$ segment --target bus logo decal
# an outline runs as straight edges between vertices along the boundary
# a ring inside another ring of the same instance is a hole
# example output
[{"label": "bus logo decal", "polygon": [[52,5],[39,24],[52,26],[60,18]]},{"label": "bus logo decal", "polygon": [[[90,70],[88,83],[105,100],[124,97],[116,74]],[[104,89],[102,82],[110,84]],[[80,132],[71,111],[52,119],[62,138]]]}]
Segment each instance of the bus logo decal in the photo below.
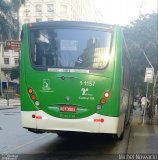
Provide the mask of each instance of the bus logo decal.
[{"label": "bus logo decal", "polygon": [[88,88],[82,88],[81,91],[82,91],[82,95],[86,95],[86,92],[88,92]]},{"label": "bus logo decal", "polygon": [[88,94],[89,90],[88,88],[81,88],[81,92],[82,96],[79,96],[79,99],[82,100],[95,100],[94,96],[92,96],[94,95],[89,93]]},{"label": "bus logo decal", "polygon": [[42,88],[44,90],[50,90],[51,89],[50,86],[50,80],[48,79],[43,79],[43,83]]}]

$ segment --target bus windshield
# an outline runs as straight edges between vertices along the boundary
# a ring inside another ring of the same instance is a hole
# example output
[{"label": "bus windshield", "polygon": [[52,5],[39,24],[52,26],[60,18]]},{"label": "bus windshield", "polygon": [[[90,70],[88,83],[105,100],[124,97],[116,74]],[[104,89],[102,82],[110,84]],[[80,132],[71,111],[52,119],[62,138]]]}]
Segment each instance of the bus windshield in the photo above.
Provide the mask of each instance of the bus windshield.
[{"label": "bus windshield", "polygon": [[49,28],[47,29],[31,29],[30,32],[30,47],[31,61],[33,66],[39,68],[62,68],[83,69],[104,69],[108,63],[109,59],[110,52],[111,32],[95,30],[75,29],[59,29]]}]

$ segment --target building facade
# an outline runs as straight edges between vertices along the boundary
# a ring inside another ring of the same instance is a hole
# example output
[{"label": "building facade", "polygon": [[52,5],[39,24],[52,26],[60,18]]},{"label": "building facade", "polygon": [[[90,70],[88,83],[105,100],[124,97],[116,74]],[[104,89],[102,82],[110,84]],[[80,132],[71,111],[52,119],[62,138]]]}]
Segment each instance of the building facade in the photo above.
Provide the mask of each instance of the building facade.
[{"label": "building facade", "polygon": [[16,89],[18,88],[19,84],[19,79],[15,79],[11,80],[10,76],[11,72],[12,69],[19,66],[19,52],[17,52],[13,50],[4,50],[5,43],[4,42],[0,42],[0,96],[1,96],[5,97],[6,93],[10,94],[10,98],[13,97],[14,97]]},{"label": "building facade", "polygon": [[[12,81],[10,77],[11,70],[14,68],[19,66],[19,52],[12,50],[4,50],[5,43],[4,42],[0,42],[0,77],[1,81],[6,82],[7,80]],[[19,81],[14,80],[17,82]]]},{"label": "building facade", "polygon": [[19,18],[20,26],[21,28],[22,24],[31,22],[48,21],[56,21],[65,20],[84,21],[93,21],[93,23],[97,19],[94,7],[95,7],[91,0],[26,0],[25,4],[21,6],[19,13]]},{"label": "building facade", "polygon": [[[25,3],[20,6],[19,10],[19,14],[17,14],[16,7],[16,6],[11,8],[13,9],[8,13],[13,13],[9,15],[9,16],[3,13],[5,12],[0,10],[0,17],[12,24],[10,25],[12,29],[17,31],[16,29],[21,30],[23,24],[26,23],[45,21],[62,21],[60,20],[69,21],[89,21],[96,22],[97,20],[97,15],[95,11],[95,7],[91,0],[25,0]],[[0,76],[1,82],[7,81],[7,80],[11,81],[10,76],[8,77],[10,74],[11,69],[18,66],[19,64],[19,53],[14,51],[15,50],[4,50],[5,41],[13,38],[12,37],[11,35],[9,39],[3,39],[2,36],[1,31],[0,34],[0,42],[1,40],[0,49]],[[19,27],[15,27],[17,23],[12,23],[15,22],[18,21],[19,25]],[[2,29],[2,26],[0,25],[0,32]]]}]

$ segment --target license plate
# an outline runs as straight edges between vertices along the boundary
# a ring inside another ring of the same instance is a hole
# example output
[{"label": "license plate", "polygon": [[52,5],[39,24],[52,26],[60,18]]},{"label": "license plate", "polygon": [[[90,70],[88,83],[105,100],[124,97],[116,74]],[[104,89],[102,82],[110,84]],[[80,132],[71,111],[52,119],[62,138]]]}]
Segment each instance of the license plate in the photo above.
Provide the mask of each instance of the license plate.
[{"label": "license plate", "polygon": [[76,106],[62,105],[64,106],[60,106],[60,111],[63,112],[76,112]]}]

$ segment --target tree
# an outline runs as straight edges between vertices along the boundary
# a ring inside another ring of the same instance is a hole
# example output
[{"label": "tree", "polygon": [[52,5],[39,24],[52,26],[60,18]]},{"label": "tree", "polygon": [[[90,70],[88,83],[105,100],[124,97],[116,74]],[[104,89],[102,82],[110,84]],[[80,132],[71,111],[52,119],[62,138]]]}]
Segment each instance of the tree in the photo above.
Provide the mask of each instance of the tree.
[{"label": "tree", "polygon": [[15,13],[16,11],[17,17],[17,32],[18,34],[20,29],[19,28],[19,10],[22,4],[24,4],[26,0],[12,0],[12,9]]},{"label": "tree", "polygon": [[11,13],[10,11],[11,7],[6,3],[5,2],[4,0],[3,0],[1,1],[0,2],[0,23],[1,37],[0,36],[1,40],[0,38],[1,41],[6,39],[9,38],[9,37],[12,32],[12,26],[9,24],[13,23],[12,18],[10,18]]},{"label": "tree", "polygon": [[16,39],[18,38],[19,28],[18,17],[16,20],[15,17],[12,13],[14,13],[11,11],[16,11],[18,14],[19,9],[21,5],[22,4],[26,1],[24,0],[11,0],[10,4],[8,1],[8,3],[4,0],[0,0],[0,41],[4,41],[8,39]]},{"label": "tree", "polygon": [[[142,93],[144,93],[146,89],[146,84],[142,82],[144,81],[145,70],[147,67],[151,67],[147,61],[143,53],[144,51],[152,64],[156,72],[158,69],[158,53],[157,30],[157,21],[158,13],[154,13],[152,14],[142,15],[136,20],[131,23],[130,26],[124,28],[124,32],[127,45],[128,46],[134,69],[135,85],[135,87],[140,89]],[[150,85],[150,93],[152,89],[152,88]]]}]

